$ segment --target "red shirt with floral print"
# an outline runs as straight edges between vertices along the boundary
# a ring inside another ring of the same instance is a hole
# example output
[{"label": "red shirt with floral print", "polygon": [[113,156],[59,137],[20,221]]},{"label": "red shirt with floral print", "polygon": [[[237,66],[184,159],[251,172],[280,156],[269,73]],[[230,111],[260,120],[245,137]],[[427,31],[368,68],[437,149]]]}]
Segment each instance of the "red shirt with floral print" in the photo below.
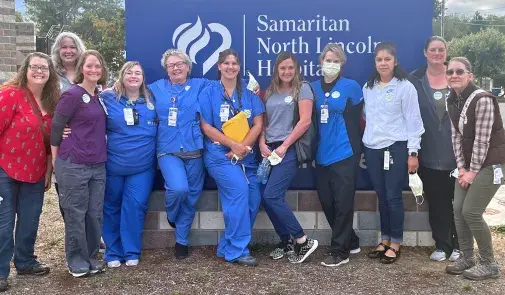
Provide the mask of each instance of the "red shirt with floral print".
[{"label": "red shirt with floral print", "polygon": [[[29,89],[25,90],[17,87],[11,86],[0,90],[0,167],[12,178],[16,180],[31,183],[35,183],[41,181],[45,175],[47,163],[47,156],[51,150],[46,150],[39,120],[36,113],[35,114],[28,99],[32,100],[34,107],[38,107],[38,105]],[[47,136],[50,134],[52,115],[46,114],[42,119]]]}]

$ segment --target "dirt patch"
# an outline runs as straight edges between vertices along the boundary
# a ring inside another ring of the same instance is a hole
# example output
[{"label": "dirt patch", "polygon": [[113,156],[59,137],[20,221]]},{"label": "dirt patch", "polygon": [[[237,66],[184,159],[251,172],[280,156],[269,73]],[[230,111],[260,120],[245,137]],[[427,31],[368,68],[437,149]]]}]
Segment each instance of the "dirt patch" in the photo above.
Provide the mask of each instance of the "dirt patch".
[{"label": "dirt patch", "polygon": [[258,258],[260,265],[254,268],[246,268],[225,262],[215,256],[216,247],[195,247],[190,249],[190,257],[182,262],[174,258],[171,249],[143,251],[139,267],[128,268],[124,265],[117,269],[108,269],[106,273],[87,278],[75,279],[70,276],[65,265],[64,242],[64,228],[54,192],[47,195],[42,216],[36,250],[39,259],[52,267],[51,273],[45,277],[18,277],[13,271],[10,276],[11,290],[4,294],[253,294],[297,294],[301,293],[318,294],[504,294],[505,282],[505,234],[497,230],[493,233],[495,252],[501,267],[502,275],[500,279],[481,282],[471,282],[460,277],[446,274],[443,270],[448,263],[431,262],[428,258],[432,248],[408,247],[403,248],[400,260],[392,265],[383,265],[376,261],[366,258],[365,254],[368,248],[363,248],[361,253],[351,257],[350,263],[341,267],[329,269],[319,265],[325,255],[327,248],[321,247],[302,265],[289,264],[287,260],[273,261],[267,257],[271,247],[263,245],[252,247],[253,255]]}]

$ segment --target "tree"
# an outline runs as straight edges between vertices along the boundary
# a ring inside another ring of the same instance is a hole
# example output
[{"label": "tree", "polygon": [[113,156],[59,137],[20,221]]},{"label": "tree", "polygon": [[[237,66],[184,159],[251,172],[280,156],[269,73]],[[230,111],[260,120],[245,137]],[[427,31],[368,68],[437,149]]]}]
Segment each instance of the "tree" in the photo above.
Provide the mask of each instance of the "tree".
[{"label": "tree", "polygon": [[433,12],[433,18],[435,19],[439,19],[441,17],[442,11],[442,0],[433,0],[434,9]]},{"label": "tree", "polygon": [[473,72],[481,83],[483,77],[493,78],[505,73],[505,35],[497,30],[492,28],[488,28],[476,33],[468,35],[452,40],[449,45],[449,55],[453,57],[458,56],[465,56],[470,60],[473,66]]},{"label": "tree", "polygon": [[113,15],[115,10],[121,6],[122,0],[24,0],[26,7],[26,14],[37,24],[37,28],[40,34],[44,35],[48,32],[52,25],[67,26],[71,25],[81,17],[86,12],[95,12],[97,15],[102,16]]},{"label": "tree", "polygon": [[100,52],[106,61],[111,72],[115,72],[119,70],[125,61],[124,55],[125,53],[125,10],[122,8],[118,8],[112,15],[105,17],[99,15],[94,11],[90,11],[83,14],[72,26],[73,31],[81,37],[86,44],[87,48],[94,49]]},{"label": "tree", "polygon": [[16,22],[24,22],[23,17],[23,15],[18,11],[15,12]]}]

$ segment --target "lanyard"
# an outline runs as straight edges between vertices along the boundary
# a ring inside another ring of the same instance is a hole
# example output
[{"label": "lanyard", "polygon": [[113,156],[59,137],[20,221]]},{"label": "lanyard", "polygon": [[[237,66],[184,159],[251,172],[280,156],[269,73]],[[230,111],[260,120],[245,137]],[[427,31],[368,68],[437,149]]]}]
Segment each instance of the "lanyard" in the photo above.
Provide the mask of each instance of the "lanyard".
[{"label": "lanyard", "polygon": [[183,85],[182,84],[182,88],[174,97],[173,92],[173,85],[168,79],[167,82],[170,86],[170,98],[172,105],[172,107],[176,107],[175,106],[178,100],[178,96],[184,91],[185,91],[186,87],[187,87],[188,81]]},{"label": "lanyard", "polygon": [[224,103],[230,105],[230,106],[232,110],[232,115],[234,115],[238,113],[242,108],[242,102],[239,98],[239,108],[237,109],[234,104],[234,102],[231,98],[227,93],[223,85],[223,91],[222,98]]}]

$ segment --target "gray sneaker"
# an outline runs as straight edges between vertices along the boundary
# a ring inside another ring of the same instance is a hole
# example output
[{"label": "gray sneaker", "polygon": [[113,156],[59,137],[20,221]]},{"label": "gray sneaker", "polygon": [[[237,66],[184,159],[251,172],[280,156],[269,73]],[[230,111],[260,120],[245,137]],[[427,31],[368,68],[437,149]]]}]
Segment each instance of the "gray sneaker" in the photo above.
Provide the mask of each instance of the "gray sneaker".
[{"label": "gray sneaker", "polygon": [[472,258],[467,258],[463,255],[454,263],[446,266],[446,272],[450,274],[458,275],[462,274],[465,270],[469,269],[475,266],[475,260]]},{"label": "gray sneaker", "polygon": [[495,279],[499,277],[499,269],[497,264],[495,263],[486,263],[482,264],[476,265],[475,266],[471,268],[464,271],[463,274],[464,277],[471,280],[482,280],[490,278],[495,278]]},{"label": "gray sneaker", "polygon": [[274,250],[269,255],[271,259],[276,260],[280,259],[287,255],[288,257],[294,254],[294,249],[293,242],[290,238],[290,240],[282,241],[278,244]]}]

